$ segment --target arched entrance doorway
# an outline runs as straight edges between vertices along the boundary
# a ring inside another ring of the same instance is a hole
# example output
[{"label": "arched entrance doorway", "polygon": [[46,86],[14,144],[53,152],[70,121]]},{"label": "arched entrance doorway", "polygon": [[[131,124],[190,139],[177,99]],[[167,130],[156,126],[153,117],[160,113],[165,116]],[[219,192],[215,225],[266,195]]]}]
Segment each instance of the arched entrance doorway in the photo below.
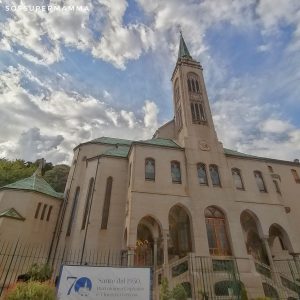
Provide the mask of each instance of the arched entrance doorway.
[{"label": "arched entrance doorway", "polygon": [[272,255],[275,258],[286,258],[289,256],[289,252],[292,253],[293,251],[290,240],[287,233],[286,232],[280,225],[276,224],[272,224],[269,229],[269,243]]},{"label": "arched entrance doorway", "polygon": [[149,216],[144,216],[140,221],[137,228],[137,236],[135,258],[135,264],[138,265],[148,265],[146,266],[155,265],[153,266],[161,265],[163,261],[162,236],[161,228],[157,221],[153,217]]},{"label": "arched entrance doorway", "polygon": [[186,256],[189,252],[193,252],[192,251],[191,228],[189,216],[184,208],[178,205],[174,205],[170,210],[169,215],[169,235],[170,237],[168,247],[168,252],[169,260],[176,258],[180,258]]},{"label": "arched entrance doorway", "polygon": [[270,264],[268,258],[266,250],[263,242],[260,236],[260,224],[258,224],[258,220],[256,216],[252,213],[248,211],[243,211],[240,218],[241,225],[243,230],[244,238],[246,244],[247,252],[256,260],[263,263],[268,265]]}]

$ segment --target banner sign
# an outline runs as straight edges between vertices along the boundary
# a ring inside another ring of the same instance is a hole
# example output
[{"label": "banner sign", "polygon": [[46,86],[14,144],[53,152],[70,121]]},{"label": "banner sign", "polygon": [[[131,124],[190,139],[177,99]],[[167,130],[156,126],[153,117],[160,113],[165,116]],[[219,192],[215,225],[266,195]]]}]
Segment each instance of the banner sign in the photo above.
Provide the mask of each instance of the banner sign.
[{"label": "banner sign", "polygon": [[61,272],[58,290],[58,300],[82,300],[86,299],[91,300],[134,300],[150,300],[150,268],[125,268],[103,267],[81,266],[77,266],[63,265]]}]

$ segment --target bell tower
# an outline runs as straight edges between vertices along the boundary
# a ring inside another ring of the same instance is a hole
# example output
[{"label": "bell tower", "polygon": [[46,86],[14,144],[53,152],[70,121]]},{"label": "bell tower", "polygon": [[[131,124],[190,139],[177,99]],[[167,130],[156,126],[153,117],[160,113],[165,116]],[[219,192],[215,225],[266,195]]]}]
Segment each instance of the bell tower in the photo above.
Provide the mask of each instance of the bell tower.
[{"label": "bell tower", "polygon": [[175,136],[177,141],[184,147],[192,147],[191,143],[196,143],[203,147],[212,147],[219,142],[218,141],[213,121],[205,85],[203,74],[203,69],[200,63],[194,60],[190,54],[181,32],[180,35],[180,41],[177,62],[172,76],[174,109],[175,123]]}]

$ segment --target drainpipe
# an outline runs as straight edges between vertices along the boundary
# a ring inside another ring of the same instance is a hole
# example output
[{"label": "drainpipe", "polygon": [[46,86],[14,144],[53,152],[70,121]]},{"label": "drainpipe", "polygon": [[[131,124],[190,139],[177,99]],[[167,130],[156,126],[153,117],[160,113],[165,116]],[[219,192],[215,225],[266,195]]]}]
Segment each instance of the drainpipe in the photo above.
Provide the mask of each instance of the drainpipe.
[{"label": "drainpipe", "polygon": [[87,222],[85,232],[84,238],[82,251],[81,255],[80,264],[82,264],[84,253],[86,242],[87,235],[88,231],[88,227],[90,222],[90,215],[91,209],[93,202],[93,197],[95,189],[97,177],[98,169],[100,158],[99,156],[98,159],[97,166],[96,168],[95,177],[93,185],[92,196],[91,194],[91,199],[88,212]]}]

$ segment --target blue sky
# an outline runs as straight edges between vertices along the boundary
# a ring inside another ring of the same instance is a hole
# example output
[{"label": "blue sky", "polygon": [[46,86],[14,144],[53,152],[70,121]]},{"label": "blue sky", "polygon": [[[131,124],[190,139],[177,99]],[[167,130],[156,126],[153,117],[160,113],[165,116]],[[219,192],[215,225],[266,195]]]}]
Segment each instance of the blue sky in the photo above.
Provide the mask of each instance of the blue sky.
[{"label": "blue sky", "polygon": [[[70,162],[73,147],[82,142],[101,136],[109,136],[136,139],[150,138],[158,126],[173,118],[171,75],[176,62],[179,39],[179,28],[183,30],[184,37],[192,56],[203,64],[205,80],[218,137],[226,147],[253,154],[289,160],[300,157],[300,53],[300,2],[296,0],[198,0],[154,0],[150,1],[144,0],[26,0],[20,1],[0,0],[0,102],[1,106],[0,157],[31,159],[43,157],[55,163]],[[71,5],[79,7],[75,12],[67,9],[48,12],[40,11],[36,6],[47,5],[54,7],[59,4],[66,9]],[[21,3],[35,8],[34,12],[27,11],[23,8],[13,9]]]}]

